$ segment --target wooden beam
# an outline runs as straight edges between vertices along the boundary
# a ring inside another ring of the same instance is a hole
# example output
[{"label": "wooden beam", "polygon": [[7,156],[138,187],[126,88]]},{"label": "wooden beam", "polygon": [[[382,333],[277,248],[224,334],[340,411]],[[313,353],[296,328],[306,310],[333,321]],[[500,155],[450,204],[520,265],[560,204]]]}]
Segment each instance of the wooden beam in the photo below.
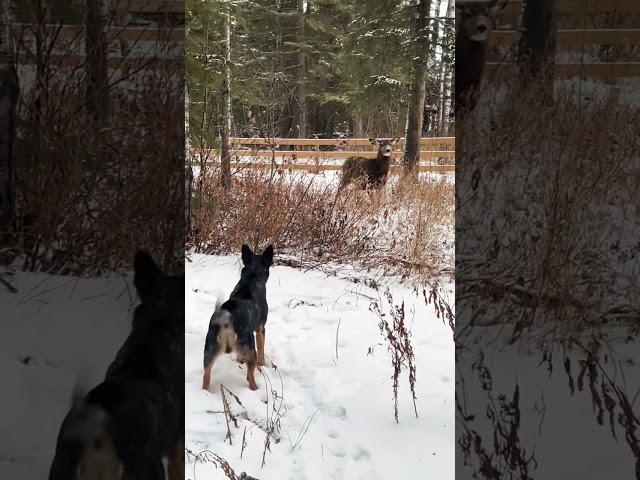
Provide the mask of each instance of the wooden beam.
[{"label": "wooden beam", "polygon": [[[636,45],[640,44],[640,29],[602,29],[580,30],[561,30],[556,33],[558,34],[557,41],[559,46],[568,46],[601,45],[605,44],[612,45]],[[494,46],[507,47],[516,46],[517,32],[513,30],[496,30],[491,34],[490,41],[490,45]]]},{"label": "wooden beam", "polygon": [[[335,139],[308,139],[286,138],[277,138],[269,139],[261,138],[231,137],[231,143],[235,145],[283,145],[306,146],[336,146],[340,142],[346,141],[347,146],[372,146],[370,140],[365,138]],[[443,145],[451,146],[455,146],[455,137],[426,137],[420,139],[420,145],[425,146]],[[404,139],[400,139],[398,146],[404,145]]]},{"label": "wooden beam", "polygon": [[[341,165],[324,165],[302,164],[285,164],[287,165],[278,164],[275,169],[286,171],[306,171],[310,172],[331,171],[337,171],[341,169]],[[235,170],[253,169],[266,170],[270,170],[273,166],[268,163],[231,162],[231,168]],[[455,165],[436,165],[434,166],[419,166],[419,172],[425,172],[444,173],[455,172]],[[389,170],[393,173],[400,173],[403,167],[394,164]],[[220,162],[215,161],[211,161],[207,164],[213,167],[220,167]]]},{"label": "wooden beam", "polygon": [[[640,78],[640,62],[630,62],[628,63],[610,63],[568,64],[564,63],[556,64],[554,68],[556,78],[562,79],[575,78],[596,78],[606,80],[615,80],[621,78]],[[487,63],[487,76],[489,81],[503,81],[513,78],[516,72],[515,65],[509,64]]]},{"label": "wooden beam", "polygon": [[[183,44],[185,39],[185,30],[183,26],[172,28],[160,28],[149,26],[129,26],[125,27],[112,25],[108,27],[107,37],[110,42],[124,40],[131,42],[144,41]],[[60,26],[52,25],[47,25],[46,38],[55,38],[59,40],[75,41],[84,38],[84,27],[79,25],[64,25]],[[35,30],[36,26],[31,24],[12,24],[15,39],[25,38],[35,38]]]},{"label": "wooden beam", "polygon": [[[625,0],[558,0],[557,10],[559,15],[576,15],[614,13],[640,13],[640,2]],[[522,3],[518,0],[511,0],[498,16],[519,15]]]},{"label": "wooden beam", "polygon": [[[132,57],[118,58],[110,57],[108,60],[109,68],[113,70],[136,70],[140,69],[146,71],[152,70],[161,71],[172,70],[176,72],[184,74],[184,62],[183,58],[138,58]],[[86,55],[52,55],[48,66],[62,68],[76,68],[86,65]],[[19,56],[18,63],[21,65],[35,65],[36,61],[32,56],[23,55]]]},{"label": "wooden beam", "polygon": [[[376,151],[312,151],[308,150],[304,151],[282,151],[278,150],[273,152],[262,150],[257,151],[245,150],[232,150],[232,156],[250,158],[270,158],[273,156],[276,158],[286,158],[295,157],[299,159],[345,159],[354,156],[361,156],[367,158],[374,158],[378,155]],[[455,158],[455,151],[420,151],[420,159],[445,158]],[[209,149],[202,152],[205,157],[215,157],[220,155],[220,150],[216,149]],[[393,152],[393,158],[401,158],[402,152]]]},{"label": "wooden beam", "polygon": [[129,13],[163,13],[184,14],[185,10],[184,6],[185,2],[182,0],[179,1],[175,0],[111,0],[109,3],[109,10],[113,11]]}]

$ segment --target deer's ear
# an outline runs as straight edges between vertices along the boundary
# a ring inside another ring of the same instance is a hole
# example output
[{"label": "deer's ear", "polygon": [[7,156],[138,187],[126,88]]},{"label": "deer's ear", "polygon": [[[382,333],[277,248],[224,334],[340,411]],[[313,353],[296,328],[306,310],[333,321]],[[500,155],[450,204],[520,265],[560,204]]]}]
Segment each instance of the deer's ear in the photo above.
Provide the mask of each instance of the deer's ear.
[{"label": "deer's ear", "polygon": [[379,144],[379,140],[374,138],[369,138],[369,141],[374,145],[378,146]]}]

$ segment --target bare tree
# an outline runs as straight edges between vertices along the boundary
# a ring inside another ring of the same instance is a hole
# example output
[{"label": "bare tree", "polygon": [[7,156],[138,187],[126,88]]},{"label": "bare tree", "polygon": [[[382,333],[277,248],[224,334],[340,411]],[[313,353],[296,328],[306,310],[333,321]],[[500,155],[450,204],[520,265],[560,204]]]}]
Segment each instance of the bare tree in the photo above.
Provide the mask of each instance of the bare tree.
[{"label": "bare tree", "polygon": [[108,47],[106,35],[107,31],[107,7],[106,0],[86,0],[86,41],[85,45],[87,58],[87,108],[97,132],[101,129],[109,114],[108,67]]},{"label": "bare tree", "polygon": [[[449,128],[449,116],[450,104],[452,97],[452,90],[451,86],[452,78],[452,71],[450,66],[445,64],[447,62],[441,62],[443,73],[442,83],[443,87],[442,107],[440,111],[440,117],[439,121],[440,127],[440,131],[442,135],[447,135]],[[446,18],[454,20],[455,18],[455,0],[447,0]],[[445,29],[450,27],[449,23],[445,23]]]},{"label": "bare tree", "polygon": [[298,124],[298,138],[306,138],[306,129],[308,113],[307,111],[306,88],[306,54],[304,50],[305,40],[305,25],[306,21],[305,14],[305,0],[298,0],[298,43],[299,47],[298,62],[299,66],[297,94],[299,107]]},{"label": "bare tree", "polygon": [[542,87],[543,99],[547,102],[553,102],[553,67],[555,58],[557,29],[556,24],[556,4],[555,0],[524,1],[524,7],[520,24],[521,30],[518,46],[518,62],[520,67],[521,81],[525,84],[531,85],[535,81]]},{"label": "bare tree", "polygon": [[431,5],[431,0],[419,0],[416,6],[415,20],[416,42],[416,53],[414,57],[413,80],[408,116],[404,157],[405,174],[410,174],[415,172],[419,163],[420,147],[420,140],[423,122],[426,93],[427,63],[430,47],[428,28]]},{"label": "bare tree", "polygon": [[0,183],[0,237],[10,231],[13,223],[15,210],[15,169],[14,144],[16,133],[15,117],[18,92],[17,74],[13,52],[11,31],[12,7],[10,0],[2,0],[0,6],[1,23],[0,28],[0,133]]},{"label": "bare tree", "polygon": [[231,49],[231,23],[230,12],[228,9],[224,17],[225,39],[223,43],[224,75],[221,93],[222,101],[222,118],[221,141],[221,180],[225,190],[231,190],[231,150],[230,145],[231,123],[231,94],[230,90],[231,80],[231,57],[230,53]]}]

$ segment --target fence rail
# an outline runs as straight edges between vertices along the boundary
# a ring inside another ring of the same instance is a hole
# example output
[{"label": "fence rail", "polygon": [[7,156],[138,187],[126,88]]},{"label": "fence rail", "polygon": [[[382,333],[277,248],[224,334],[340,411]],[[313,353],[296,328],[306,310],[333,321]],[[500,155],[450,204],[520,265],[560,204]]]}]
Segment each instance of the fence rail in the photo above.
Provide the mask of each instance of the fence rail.
[{"label": "fence rail", "polygon": [[[365,138],[327,139],[309,139],[287,138],[260,138],[232,137],[231,140],[232,145],[282,145],[305,146],[335,146],[339,144],[350,146],[368,146],[373,147],[369,139]],[[441,145],[451,147],[455,147],[455,137],[425,137],[420,139],[420,146],[434,146]],[[405,139],[401,138],[397,144],[400,147],[404,147]]]},{"label": "fence rail", "polygon": [[111,0],[108,7],[110,11],[124,12],[129,13],[185,13],[185,4],[183,0]]},{"label": "fence rail", "polygon": [[[640,45],[640,29],[591,29],[587,30],[575,29],[559,29],[557,32],[557,43],[563,46],[580,46],[600,44],[613,45],[626,45],[635,46]],[[518,33],[514,30],[498,30],[493,31],[490,41],[490,45],[502,47],[515,45]]]},{"label": "fence rail", "polygon": [[[610,81],[622,78],[640,78],[640,62],[619,62],[615,63],[575,63],[571,64],[567,63],[554,65],[554,76],[559,79],[582,78],[597,78]],[[487,78],[494,80],[507,80],[513,77],[517,70],[517,66],[509,63],[491,62],[487,62]]]},{"label": "fence rail", "polygon": [[[560,27],[557,33],[557,47],[558,51],[554,68],[555,77],[560,79],[577,78],[595,78],[605,81],[611,82],[618,78],[640,78],[640,28],[636,28],[638,22],[622,20],[635,19],[640,12],[640,2],[630,2],[626,0],[557,0],[556,10]],[[511,0],[498,16],[497,27],[490,39],[490,45],[496,49],[497,56],[492,56],[491,60],[508,59],[488,62],[488,76],[495,80],[505,80],[516,73],[510,59],[518,40],[517,28],[522,14],[522,0]],[[634,28],[609,28],[613,25],[626,26]]]},{"label": "fence rail", "polygon": [[[339,159],[345,159],[355,155],[367,158],[375,158],[378,152],[372,151],[328,151],[306,150],[280,150],[268,151],[262,150],[258,151],[240,150],[232,150],[232,157],[279,158],[285,158],[290,157],[294,158],[315,159],[326,159],[330,158]],[[420,160],[426,160],[436,158],[455,158],[455,151],[435,150],[429,151],[420,151]],[[220,150],[216,149],[206,149],[201,152],[205,158],[216,157],[220,155]],[[402,151],[396,151],[392,153],[394,159],[401,156]]]},{"label": "fence rail", "polygon": [[[341,169],[341,165],[329,165],[299,164],[276,165],[276,169],[286,171],[305,171],[317,173],[327,171],[337,171]],[[270,170],[273,166],[269,163],[243,162],[231,162],[231,168],[235,170],[254,169]],[[429,166],[421,165],[417,167],[419,172],[446,173],[455,172],[455,165],[431,165]],[[402,166],[392,165],[390,168],[391,173],[397,174],[402,171]],[[216,161],[208,161],[207,165],[215,167],[220,167],[222,162]]]},{"label": "fence rail", "polygon": [[[341,163],[319,163],[323,159],[330,159],[341,160],[353,156],[361,156],[367,158],[376,158],[377,152],[368,138],[332,139],[251,138],[232,137],[231,142],[234,147],[240,145],[257,147],[278,145],[316,147],[316,150],[261,150],[253,149],[249,150],[233,148],[231,157],[237,160],[243,157],[251,159],[276,159],[289,161],[274,164],[276,169],[288,171],[298,170],[319,173],[325,171],[337,171],[341,169]],[[455,159],[455,137],[427,137],[419,139],[421,147],[446,148],[442,150],[420,150],[420,160],[445,159]],[[221,166],[219,149],[192,149],[192,153],[199,156],[210,166],[217,167]],[[272,169],[272,163],[265,161],[251,161],[247,162],[235,161],[231,163],[232,169]],[[455,165],[419,165],[417,169],[421,172],[449,173],[455,171]],[[321,146],[337,146],[344,147],[370,147],[374,150],[329,151],[317,150]],[[403,167],[399,165],[391,165],[391,173],[398,173]],[[398,150],[393,153],[393,158],[397,159],[401,156],[402,152]],[[304,159],[312,160],[314,163],[302,163],[297,161]],[[400,139],[397,145],[403,148],[405,139]]]},{"label": "fence rail", "polygon": [[[560,15],[581,15],[615,13],[640,13],[640,2],[634,2],[627,0],[559,0],[557,3],[557,13]],[[508,16],[519,15],[521,10],[522,4],[521,0],[511,0],[500,14],[499,17]]]},{"label": "fence rail", "polygon": [[[185,30],[183,26],[171,27],[141,26],[124,26],[110,25],[106,33],[107,38],[109,42],[124,40],[133,42],[140,41],[144,41],[168,43],[168,42],[180,44],[184,43],[185,37]],[[86,28],[82,25],[46,25],[46,30],[50,38],[55,36],[56,40],[76,41],[84,38]],[[12,25],[14,35],[17,39],[24,38],[30,39],[35,37],[38,25],[32,24],[17,23]]]}]

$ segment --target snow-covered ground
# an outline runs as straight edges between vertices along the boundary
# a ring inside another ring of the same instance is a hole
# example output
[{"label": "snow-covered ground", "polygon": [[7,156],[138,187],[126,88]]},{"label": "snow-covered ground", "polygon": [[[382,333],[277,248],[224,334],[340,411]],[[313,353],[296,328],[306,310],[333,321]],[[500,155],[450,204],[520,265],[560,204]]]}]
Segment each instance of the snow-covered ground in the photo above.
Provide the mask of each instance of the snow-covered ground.
[{"label": "snow-covered ground", "polygon": [[[497,408],[499,394],[505,394],[507,402],[512,402],[516,384],[519,388],[520,427],[514,432],[528,458],[534,454],[537,468],[531,463],[528,478],[552,478],[556,480],[621,478],[628,479],[635,478],[636,461],[626,440],[624,429],[619,425],[621,411],[618,397],[610,387],[606,392],[612,401],[610,417],[601,385],[608,384],[599,370],[595,385],[604,410],[601,425],[597,421],[598,410],[592,399],[587,373],[584,379],[584,390],[580,391],[580,363],[586,356],[576,349],[568,354],[575,393],[572,394],[569,378],[565,372],[565,358],[560,347],[554,351],[550,367],[530,341],[527,348],[524,341],[513,345],[506,345],[506,334],[501,327],[482,327],[474,329],[473,334],[464,340],[465,347],[457,351],[456,374],[458,394],[466,415],[474,415],[468,426],[480,433],[487,452],[494,452],[494,431],[486,411],[491,403],[479,380],[479,373],[470,368],[478,360],[479,347],[484,351],[484,363],[491,374],[493,403]],[[602,331],[611,340],[608,360],[601,365],[606,373],[628,397],[633,405],[640,387],[640,372],[637,341],[628,342],[626,329],[607,328]],[[462,455],[456,451],[456,471],[460,478],[470,479],[475,468],[464,464]],[[585,329],[581,340],[585,345],[589,342],[588,333]],[[463,430],[456,424],[457,440]],[[496,466],[500,463],[495,455],[492,460]],[[512,434],[506,421],[506,435]],[[616,438],[611,434],[613,422]]]},{"label": "snow-covered ground", "polygon": [[[313,181],[314,185],[328,185],[330,184],[337,185],[339,181],[340,172],[336,170],[328,170],[317,173],[299,170],[287,170],[284,165],[282,174],[292,179],[305,183]],[[455,183],[455,172],[440,173],[426,172],[420,172],[419,177],[421,181],[425,181],[438,182],[444,179],[451,184]],[[392,184],[402,178],[398,175],[391,175],[387,184]],[[242,176],[242,169],[232,170],[232,175]],[[199,167],[194,166],[193,169],[195,178],[199,175],[200,171]]]},{"label": "snow-covered ground", "polygon": [[[19,273],[10,281],[19,291],[14,295],[0,285],[0,375],[2,379],[2,408],[0,412],[0,479],[42,480],[47,477],[60,424],[70,405],[71,391],[78,375],[82,376],[81,381],[89,386],[99,382],[129,330],[135,294],[130,281],[117,277],[108,279],[82,280],[66,277]],[[27,364],[20,362],[28,357],[32,357]]]},{"label": "snow-covered ground", "polygon": [[[379,318],[369,310],[371,303],[383,295],[368,287],[315,271],[303,271],[283,266],[273,266],[267,288],[270,311],[266,332],[265,354],[279,369],[264,368],[266,376],[257,375],[259,390],[253,392],[248,389],[244,370],[227,356],[220,357],[214,366],[210,391],[202,390],[202,354],[210,316],[217,300],[226,299],[238,280],[241,265],[238,256],[221,257],[193,255],[187,265],[186,306],[186,446],[199,460],[187,454],[186,478],[225,479],[224,473],[211,462],[212,453],[226,460],[238,474],[243,471],[262,480],[326,480],[446,479],[454,479],[454,351],[451,331],[411,288],[392,287],[393,303],[405,302],[406,320],[411,332],[417,370],[417,419],[414,414],[408,383],[408,372],[403,372],[399,389],[399,425],[394,419],[390,356],[378,327]],[[221,384],[239,398],[237,402],[229,392],[225,394],[238,425],[231,424],[232,444],[226,439],[227,425],[220,388]],[[264,456],[265,466],[261,467],[268,426],[280,422],[270,441],[270,449]],[[388,313],[391,306],[382,298],[382,311]]]},{"label": "snow-covered ground", "polygon": [[[391,378],[392,368],[375,314],[369,311],[370,302],[379,295],[363,285],[312,271],[304,272],[280,265],[273,268],[267,291],[271,310],[267,331],[266,353],[279,369],[264,369],[272,382],[268,392],[263,376],[256,377],[261,390],[249,391],[242,369],[228,358],[220,358],[214,368],[211,392],[201,391],[202,352],[208,321],[216,300],[228,296],[239,276],[239,257],[209,257],[194,255],[187,265],[186,369],[187,427],[187,448],[196,454],[208,449],[226,459],[234,468],[262,479],[355,479],[422,478],[426,474],[442,480],[454,478],[454,358],[451,332],[410,288],[393,287],[394,303],[404,300],[416,358],[418,419],[414,414],[405,371],[399,387],[399,425],[394,421]],[[46,479],[61,421],[68,410],[72,386],[80,374],[88,387],[98,382],[128,333],[135,296],[130,279],[119,277],[89,280],[19,273],[11,281],[18,291],[17,295],[0,288],[0,348],[4,406],[0,419],[0,478]],[[238,413],[238,427],[232,426],[233,446],[225,442],[226,426],[219,388],[222,383],[240,399],[242,408],[227,394],[233,412]],[[194,464],[193,457],[187,454],[187,478],[223,479],[224,475],[209,462]],[[266,423],[280,417],[280,429],[271,438],[271,451],[265,454],[265,466],[261,468]],[[246,447],[242,453],[242,437],[246,427]],[[382,310],[388,313],[390,306],[382,299]]]}]

